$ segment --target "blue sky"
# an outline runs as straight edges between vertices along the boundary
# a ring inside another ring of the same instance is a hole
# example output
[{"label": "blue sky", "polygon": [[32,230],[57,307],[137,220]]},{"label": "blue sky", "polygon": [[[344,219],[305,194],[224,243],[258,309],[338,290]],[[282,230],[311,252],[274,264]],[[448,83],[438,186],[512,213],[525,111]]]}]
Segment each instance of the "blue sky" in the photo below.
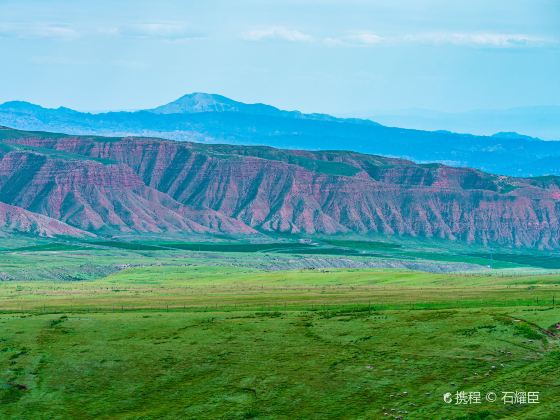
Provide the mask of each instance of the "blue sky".
[{"label": "blue sky", "polygon": [[80,110],[134,109],[157,106],[192,91],[218,93],[246,102],[264,102],[288,109],[344,115],[370,115],[376,112],[412,108],[421,108],[453,112],[484,108],[504,108],[534,105],[560,105],[560,0],[426,0],[372,1],[259,0],[149,1],[1,0],[0,5],[0,102],[19,99],[51,107],[63,105]]}]

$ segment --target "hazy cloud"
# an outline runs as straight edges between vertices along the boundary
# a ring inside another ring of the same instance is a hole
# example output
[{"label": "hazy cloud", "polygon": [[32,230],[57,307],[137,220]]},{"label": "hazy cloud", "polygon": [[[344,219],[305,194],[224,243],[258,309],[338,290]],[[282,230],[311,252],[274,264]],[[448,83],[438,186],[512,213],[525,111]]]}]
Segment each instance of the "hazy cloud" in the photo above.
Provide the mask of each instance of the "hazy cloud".
[{"label": "hazy cloud", "polygon": [[340,37],[328,37],[323,40],[326,45],[333,46],[370,46],[374,45],[379,44],[385,41],[385,38],[372,32],[365,31],[361,31]]},{"label": "hazy cloud", "polygon": [[524,47],[539,46],[547,44],[558,43],[557,40],[525,34],[511,34],[486,32],[478,33],[459,33],[453,32],[423,33],[387,36],[383,36],[367,31],[361,31],[338,37],[329,37],[324,39],[325,44],[331,46],[373,46],[383,44],[399,45],[414,44],[437,45],[477,46],[482,47],[501,48]]},{"label": "hazy cloud", "polygon": [[532,46],[545,44],[553,42],[554,40],[526,34],[516,34],[494,33],[487,32],[485,33],[427,33],[411,35],[407,35],[399,38],[396,40],[406,43],[421,43],[438,45],[439,44],[445,44],[478,46],[482,46],[502,48],[521,46]]},{"label": "hazy cloud", "polygon": [[49,39],[71,40],[86,36],[90,37],[101,36],[126,37],[144,39],[155,39],[177,41],[191,39],[203,38],[203,35],[195,31],[189,26],[183,23],[169,22],[155,22],[153,23],[138,23],[119,26],[98,26],[92,25],[86,26],[82,26],[78,29],[70,25],[57,23],[8,23],[4,24],[0,23],[0,37],[7,38],[36,39],[35,38]]},{"label": "hazy cloud", "polygon": [[7,37],[26,39],[34,38],[55,39],[61,39],[66,40],[78,38],[80,34],[73,28],[66,24],[50,23],[8,23],[6,24],[0,24],[0,37],[9,38]]},{"label": "hazy cloud", "polygon": [[275,26],[271,27],[252,30],[243,34],[243,38],[251,41],[274,40],[279,40],[291,42],[309,42],[313,40],[313,37],[301,31],[281,26]]},{"label": "hazy cloud", "polygon": [[297,29],[280,26],[272,26],[252,30],[244,33],[242,38],[252,41],[258,41],[279,40],[291,42],[313,42],[335,47],[368,47],[388,44],[393,45],[421,44],[430,45],[449,45],[500,48],[525,47],[533,47],[558,43],[558,40],[528,34],[518,33],[470,32],[452,32],[418,33],[399,35],[384,35],[367,30],[355,31],[336,36],[315,36]]},{"label": "hazy cloud", "polygon": [[203,35],[193,30],[190,26],[183,23],[173,22],[156,22],[152,23],[143,23],[131,24],[112,29],[113,34],[127,37],[147,39],[181,40],[203,38]]}]

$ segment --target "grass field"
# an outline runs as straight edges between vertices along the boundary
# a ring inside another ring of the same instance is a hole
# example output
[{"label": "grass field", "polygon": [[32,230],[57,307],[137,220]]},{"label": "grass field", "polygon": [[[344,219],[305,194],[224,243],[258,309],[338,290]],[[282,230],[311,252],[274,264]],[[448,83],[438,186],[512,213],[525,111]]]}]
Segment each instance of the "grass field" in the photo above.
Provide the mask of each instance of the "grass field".
[{"label": "grass field", "polygon": [[[0,419],[103,418],[152,419],[159,418],[289,419],[293,418],[514,419],[560,419],[559,336],[555,325],[560,321],[560,272],[508,262],[500,269],[437,273],[399,269],[365,268],[314,268],[282,269],[290,263],[317,257],[284,253],[289,246],[228,250],[168,246],[177,242],[124,246],[93,244],[33,243],[23,240],[0,252],[0,272],[11,278],[0,283]],[[539,404],[504,404],[500,398],[505,391],[539,392]],[[328,246],[372,247],[377,252],[410,253],[429,252],[397,245],[391,246],[349,241]],[[481,391],[481,404],[460,405],[444,403],[444,393]],[[490,403],[483,398],[489,392],[496,392],[498,400]],[[320,259],[323,264],[341,259]]]}]

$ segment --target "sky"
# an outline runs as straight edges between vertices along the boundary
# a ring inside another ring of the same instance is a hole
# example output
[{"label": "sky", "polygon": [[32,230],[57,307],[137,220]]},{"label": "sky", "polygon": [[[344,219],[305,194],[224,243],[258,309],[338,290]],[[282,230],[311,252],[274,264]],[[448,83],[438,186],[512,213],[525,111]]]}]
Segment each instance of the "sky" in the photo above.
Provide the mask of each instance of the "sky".
[{"label": "sky", "polygon": [[83,111],[122,110],[149,108],[171,101],[188,92],[218,93],[245,102],[264,102],[283,108],[345,116],[361,116],[406,109],[427,109],[449,112],[459,112],[475,109],[501,109],[524,106],[560,105],[560,0],[401,0],[397,1],[333,0],[203,0],[199,1],[161,0],[99,0],[95,1],[57,0],[0,0],[0,101],[24,100],[50,107],[64,106]]}]

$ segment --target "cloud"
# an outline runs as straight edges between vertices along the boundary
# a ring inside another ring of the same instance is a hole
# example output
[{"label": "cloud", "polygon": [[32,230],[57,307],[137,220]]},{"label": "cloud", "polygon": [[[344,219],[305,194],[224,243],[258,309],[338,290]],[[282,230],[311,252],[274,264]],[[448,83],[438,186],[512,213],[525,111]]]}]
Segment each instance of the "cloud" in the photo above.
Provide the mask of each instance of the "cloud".
[{"label": "cloud", "polygon": [[174,41],[205,38],[202,34],[192,30],[189,26],[183,23],[171,22],[158,22],[156,23],[142,23],[125,25],[121,27],[113,28],[106,28],[105,33],[114,35],[118,35],[126,37],[146,39],[161,39]]},{"label": "cloud", "polygon": [[552,39],[534,35],[518,33],[470,32],[448,32],[418,33],[398,35],[382,35],[368,30],[354,31],[338,36],[314,36],[296,29],[280,26],[273,26],[251,30],[243,34],[244,39],[252,41],[263,41],[276,40],[292,42],[309,42],[320,43],[332,47],[370,47],[384,45],[429,45],[438,46],[447,45],[496,48],[534,47],[556,44],[560,43],[558,39]]},{"label": "cloud", "polygon": [[79,32],[70,26],[65,24],[51,23],[36,23],[32,24],[28,23],[10,23],[6,24],[0,24],[0,37],[8,38],[31,39],[36,38],[69,40],[77,38],[80,36]]},{"label": "cloud", "polygon": [[340,37],[328,37],[323,40],[326,45],[333,46],[370,46],[380,44],[384,42],[385,38],[372,32],[365,31],[361,31]]},{"label": "cloud", "polygon": [[313,37],[301,31],[281,26],[274,26],[272,27],[257,29],[246,32],[243,36],[244,39],[252,41],[277,40],[292,42],[309,42],[313,40]]},{"label": "cloud", "polygon": [[189,26],[184,23],[178,22],[150,22],[146,23],[135,23],[116,26],[88,25],[77,27],[62,23],[0,23],[0,38],[33,39],[43,39],[72,40],[87,37],[114,37],[163,40],[173,42],[179,42],[184,40],[199,39],[206,37],[200,33],[195,31]]},{"label": "cloud", "polygon": [[381,45],[412,45],[416,44],[433,45],[450,45],[479,47],[500,48],[529,47],[540,46],[550,44],[557,44],[558,40],[525,34],[514,34],[483,32],[464,33],[456,32],[423,33],[387,36],[383,36],[367,31],[351,33],[347,35],[336,37],[328,37],[323,40],[326,45],[331,46],[359,46],[363,47]]},{"label": "cloud", "polygon": [[411,35],[400,37],[400,41],[404,43],[417,43],[439,45],[446,44],[472,46],[482,46],[500,48],[505,48],[540,45],[554,42],[554,40],[526,34],[511,34],[483,32],[481,33],[427,33]]}]

